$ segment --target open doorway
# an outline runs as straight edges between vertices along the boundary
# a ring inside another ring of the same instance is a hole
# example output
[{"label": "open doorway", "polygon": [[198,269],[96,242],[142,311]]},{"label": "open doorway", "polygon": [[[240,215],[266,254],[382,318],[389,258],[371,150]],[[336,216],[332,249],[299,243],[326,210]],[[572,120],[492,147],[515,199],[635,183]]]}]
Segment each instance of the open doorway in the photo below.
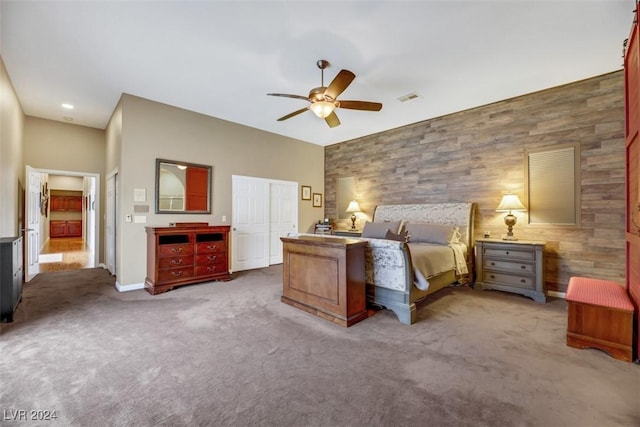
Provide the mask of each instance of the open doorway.
[{"label": "open doorway", "polygon": [[49,272],[75,270],[83,268],[91,268],[98,265],[98,249],[99,211],[99,174],[93,174],[64,171],[31,169],[31,173],[38,173],[40,177],[40,203],[37,239],[31,239],[33,247],[26,249],[32,253],[38,251],[36,256],[29,256],[37,265],[36,272]]}]

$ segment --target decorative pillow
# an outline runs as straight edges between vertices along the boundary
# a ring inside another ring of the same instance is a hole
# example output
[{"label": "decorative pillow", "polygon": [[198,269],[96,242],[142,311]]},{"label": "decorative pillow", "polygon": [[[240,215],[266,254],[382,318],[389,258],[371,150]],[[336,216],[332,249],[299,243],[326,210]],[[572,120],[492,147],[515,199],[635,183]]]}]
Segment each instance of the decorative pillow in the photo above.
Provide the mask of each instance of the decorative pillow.
[{"label": "decorative pillow", "polygon": [[371,238],[377,238],[384,239],[388,230],[394,233],[397,233],[399,229],[401,221],[387,222],[382,222],[378,223],[374,222],[369,222],[367,221],[364,226],[362,233],[362,237]]},{"label": "decorative pillow", "polygon": [[407,240],[407,234],[406,232],[402,233],[395,233],[388,229],[385,235],[384,239],[388,240],[392,240],[404,242]]},{"label": "decorative pillow", "polygon": [[446,244],[459,242],[459,228],[455,226],[449,225],[425,223],[407,223],[405,226],[409,236],[408,240],[409,242],[418,243],[420,242],[427,243]]}]

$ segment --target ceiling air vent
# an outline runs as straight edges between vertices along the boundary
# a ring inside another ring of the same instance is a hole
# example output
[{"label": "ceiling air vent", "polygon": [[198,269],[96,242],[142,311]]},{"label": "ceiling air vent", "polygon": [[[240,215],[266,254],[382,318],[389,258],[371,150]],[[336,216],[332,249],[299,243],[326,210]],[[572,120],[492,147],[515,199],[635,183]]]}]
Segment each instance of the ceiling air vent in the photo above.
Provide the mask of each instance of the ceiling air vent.
[{"label": "ceiling air vent", "polygon": [[405,95],[401,96],[397,98],[400,102],[405,102],[413,100],[421,97],[422,96],[415,92],[412,92]]}]

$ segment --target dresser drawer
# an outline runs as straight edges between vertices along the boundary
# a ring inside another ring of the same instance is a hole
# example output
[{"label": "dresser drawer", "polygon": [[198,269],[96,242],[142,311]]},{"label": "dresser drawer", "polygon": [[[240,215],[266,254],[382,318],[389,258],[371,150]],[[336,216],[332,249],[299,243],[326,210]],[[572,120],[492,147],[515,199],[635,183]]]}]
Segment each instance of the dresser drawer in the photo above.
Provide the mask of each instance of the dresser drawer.
[{"label": "dresser drawer", "polygon": [[226,252],[226,245],[224,241],[212,241],[210,242],[203,242],[197,243],[196,248],[198,254],[207,253]]},{"label": "dresser drawer", "polygon": [[207,253],[205,254],[200,254],[196,255],[196,265],[203,265],[215,263],[227,263],[227,257],[226,253]]},{"label": "dresser drawer", "polygon": [[509,261],[503,261],[492,259],[483,259],[483,265],[484,269],[493,270],[497,270],[515,273],[526,273],[535,274],[535,264],[525,263],[521,263]]},{"label": "dresser drawer", "polygon": [[159,269],[166,269],[180,267],[192,266],[194,261],[193,255],[188,255],[184,256],[175,256],[171,257],[159,258]]},{"label": "dresser drawer", "polygon": [[163,270],[158,271],[158,282],[160,283],[171,282],[177,280],[186,279],[190,278],[194,276],[194,270],[193,265],[189,267],[177,268],[173,269]]},{"label": "dresser drawer", "polygon": [[159,249],[158,251],[160,257],[173,257],[179,255],[192,255],[194,250],[193,245],[188,243],[182,243],[178,244],[173,244],[159,245]]},{"label": "dresser drawer", "polygon": [[227,264],[225,258],[224,262],[213,263],[205,265],[196,265],[196,275],[200,276],[204,276],[212,274],[228,273],[228,269]]},{"label": "dresser drawer", "polygon": [[513,249],[511,248],[489,247],[483,247],[485,257],[494,257],[533,261],[535,260],[535,252],[531,251]]},{"label": "dresser drawer", "polygon": [[485,282],[492,283],[496,283],[509,285],[515,287],[527,289],[534,289],[536,284],[536,278],[534,277],[521,276],[513,274],[500,273],[488,271],[484,271],[483,274],[483,278]]}]

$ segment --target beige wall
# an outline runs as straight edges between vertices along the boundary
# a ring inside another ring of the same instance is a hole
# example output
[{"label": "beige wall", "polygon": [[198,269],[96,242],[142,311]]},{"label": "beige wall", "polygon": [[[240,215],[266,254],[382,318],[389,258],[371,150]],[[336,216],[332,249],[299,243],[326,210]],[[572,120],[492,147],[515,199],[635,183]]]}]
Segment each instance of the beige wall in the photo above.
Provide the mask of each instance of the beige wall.
[{"label": "beige wall", "polygon": [[[324,193],[324,147],[306,143],[160,103],[125,94],[121,99],[122,116],[119,173],[119,202],[120,216],[117,222],[121,241],[116,243],[118,280],[121,285],[142,283],[146,275],[146,225],[163,226],[175,221],[203,221],[212,224],[222,224],[222,216],[226,216],[228,225],[232,221],[232,175],[243,175],[270,179],[293,181],[312,186],[314,192]],[[213,198],[211,215],[154,214],[155,158],[162,158],[213,166]],[[123,218],[128,214],[134,214],[133,189],[146,189],[149,212],[146,224],[124,222]],[[310,202],[299,202],[299,230],[310,230],[315,221],[323,216],[323,208],[313,208]],[[115,124],[112,141],[108,142],[108,151],[117,157],[118,138]],[[114,114],[113,122],[119,116]]]},{"label": "beige wall", "polygon": [[22,145],[24,122],[24,114],[3,61],[0,56],[0,237],[17,236],[21,234],[22,222],[22,208],[19,204],[19,200],[22,200],[24,188],[24,158]]},{"label": "beige wall", "polygon": [[356,177],[356,193],[362,207],[370,216],[377,204],[469,201],[478,203],[476,237],[480,237],[485,229],[498,238],[506,232],[502,214],[495,211],[504,191],[513,190],[526,205],[525,191],[524,151],[568,143],[579,143],[581,152],[581,227],[527,225],[526,214],[520,218],[513,231],[520,239],[547,240],[545,270],[548,289],[565,290],[571,275],[583,275],[624,282],[625,269],[624,248],[625,195],[624,188],[624,80],[622,70],[608,74],[441,117],[327,147],[325,183],[327,216],[335,217],[335,191],[337,178],[347,176]]}]

